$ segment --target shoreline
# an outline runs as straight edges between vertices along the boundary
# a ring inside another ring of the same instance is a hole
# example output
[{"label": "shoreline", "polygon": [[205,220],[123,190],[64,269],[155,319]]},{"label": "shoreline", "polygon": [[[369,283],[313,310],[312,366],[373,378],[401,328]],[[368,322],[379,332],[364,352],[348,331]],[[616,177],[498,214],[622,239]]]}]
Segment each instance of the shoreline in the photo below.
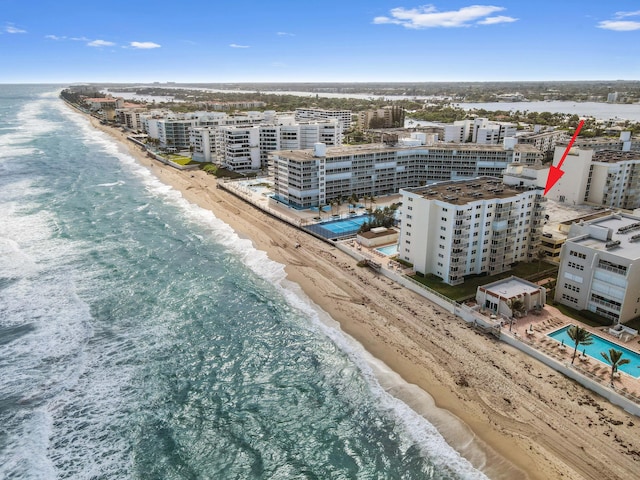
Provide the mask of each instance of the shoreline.
[{"label": "shoreline", "polygon": [[[339,324],[342,331],[357,341],[363,349],[406,383],[395,382],[396,388],[387,390],[433,424],[458,452],[471,436],[485,456],[487,464],[477,457],[472,464],[492,478],[526,479],[571,478],[628,478],[640,459],[625,452],[621,445],[633,446],[639,427],[626,426],[633,417],[511,347],[479,334],[424,299],[367,270],[359,269],[352,259],[335,248],[267,215],[228,193],[216,188],[216,179],[201,171],[180,172],[149,158],[118,129],[102,125],[94,118],[89,117],[92,125],[122,143],[135,160],[163,182],[180,191],[186,200],[211,211],[241,236],[251,240],[255,248],[265,251],[270,259],[285,265],[287,280],[295,283],[310,299]],[[452,417],[443,412],[440,420],[436,419],[425,393],[432,398],[433,404],[457,418],[469,431],[466,437],[456,439],[456,427],[450,428]],[[605,421],[607,417],[622,421],[613,431],[622,442],[614,442],[611,422]],[[296,242],[302,245],[298,250],[292,247]],[[576,403],[575,398],[584,400],[583,404]],[[592,436],[599,440],[588,444]]]}]

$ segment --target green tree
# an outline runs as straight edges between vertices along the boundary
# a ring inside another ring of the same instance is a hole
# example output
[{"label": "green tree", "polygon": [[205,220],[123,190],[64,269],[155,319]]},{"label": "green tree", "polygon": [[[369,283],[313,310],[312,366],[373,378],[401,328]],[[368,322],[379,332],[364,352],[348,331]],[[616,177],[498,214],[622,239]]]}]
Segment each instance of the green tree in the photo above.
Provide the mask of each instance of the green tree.
[{"label": "green tree", "polygon": [[630,363],[630,359],[622,358],[623,352],[612,348],[610,348],[608,354],[605,352],[601,352],[601,355],[610,366],[611,364],[611,385],[613,385],[614,379],[614,375],[618,369],[619,366]]},{"label": "green tree", "polygon": [[352,193],[350,197],[349,196],[348,201],[353,207],[353,209],[355,209],[357,205],[359,198],[357,194],[356,193]]},{"label": "green tree", "polygon": [[536,253],[536,256],[538,260],[538,272],[540,271],[542,259],[543,260],[545,259],[547,255],[545,251],[543,249],[539,249]]},{"label": "green tree", "polygon": [[514,298],[510,303],[510,307],[513,313],[517,312],[518,313],[524,313],[525,308],[525,304],[523,300],[519,298]]},{"label": "green tree", "polygon": [[567,333],[574,343],[574,351],[571,364],[573,364],[576,356],[578,347],[581,345],[589,345],[593,343],[592,334],[585,329],[575,325],[571,325],[567,331]]}]

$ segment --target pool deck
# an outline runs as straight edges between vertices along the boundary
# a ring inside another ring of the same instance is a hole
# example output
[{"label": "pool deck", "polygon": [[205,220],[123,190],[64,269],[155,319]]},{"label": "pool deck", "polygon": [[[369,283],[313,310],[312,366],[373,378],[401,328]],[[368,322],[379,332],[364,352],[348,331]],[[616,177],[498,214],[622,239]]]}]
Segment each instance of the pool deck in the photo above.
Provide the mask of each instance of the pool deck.
[{"label": "pool deck", "polygon": [[[574,350],[573,346],[567,344],[563,347],[560,342],[550,338],[547,334],[572,324],[577,325],[615,344],[640,354],[640,336],[625,342],[608,333],[608,327],[591,327],[563,314],[553,306],[546,305],[542,311],[538,314],[531,313],[513,322],[510,334],[563,363],[570,363]],[[602,359],[596,359],[589,356],[583,358],[579,346],[578,353],[574,363],[574,367],[590,378],[605,385],[610,385],[610,373],[611,367]],[[635,378],[623,372],[619,372],[614,380],[614,389],[620,391],[629,393],[640,399],[640,378]],[[509,334],[509,323],[503,326],[504,332]]]}]

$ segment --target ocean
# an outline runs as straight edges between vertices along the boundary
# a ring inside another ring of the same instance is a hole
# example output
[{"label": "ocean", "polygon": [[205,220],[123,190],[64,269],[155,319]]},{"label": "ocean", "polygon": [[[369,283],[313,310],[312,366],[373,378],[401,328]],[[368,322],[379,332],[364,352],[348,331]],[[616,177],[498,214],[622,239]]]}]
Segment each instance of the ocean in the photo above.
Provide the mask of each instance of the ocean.
[{"label": "ocean", "polygon": [[92,128],[84,117],[70,109],[58,97],[59,87],[48,85],[0,86],[0,479],[486,479],[444,441],[434,427],[381,387],[361,351],[320,312],[295,285],[285,281],[284,265],[273,262],[211,213],[186,202],[176,190],[162,184],[107,135]]}]

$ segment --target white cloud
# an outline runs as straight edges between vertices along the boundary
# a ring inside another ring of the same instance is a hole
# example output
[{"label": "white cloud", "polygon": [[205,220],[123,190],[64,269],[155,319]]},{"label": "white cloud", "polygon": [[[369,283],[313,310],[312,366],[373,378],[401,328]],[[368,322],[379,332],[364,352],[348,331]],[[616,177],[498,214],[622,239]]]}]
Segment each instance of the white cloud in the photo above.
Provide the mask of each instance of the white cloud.
[{"label": "white cloud", "polygon": [[10,24],[9,24],[5,26],[5,31],[6,33],[15,34],[27,33],[27,31],[16,27]]},{"label": "white cloud", "polygon": [[71,37],[70,40],[75,41],[91,41],[87,38],[85,37]]},{"label": "white cloud", "polygon": [[633,16],[639,16],[640,14],[640,10],[636,11],[630,12],[616,12],[615,15],[618,18],[623,18]]},{"label": "white cloud", "polygon": [[87,45],[87,46],[94,47],[104,47],[113,46],[116,44],[113,42],[98,39],[96,40],[90,41]]},{"label": "white cloud", "polygon": [[229,46],[233,48],[250,48],[250,46],[246,45],[240,45],[233,43],[229,45]]},{"label": "white cloud", "polygon": [[45,38],[48,39],[57,41],[61,40],[65,40],[66,38],[65,36],[49,35],[45,35]]},{"label": "white cloud", "polygon": [[152,49],[159,48],[162,46],[158,44],[153,42],[137,42],[133,41],[135,42],[130,42],[130,46],[133,48],[142,49]]},{"label": "white cloud", "polygon": [[475,24],[483,24],[487,25],[492,24],[516,21],[518,19],[502,16],[488,17],[493,14],[505,10],[505,8],[491,5],[472,5],[467,7],[463,7],[458,10],[442,11],[438,11],[436,7],[432,5],[428,5],[410,9],[406,9],[402,7],[395,8],[390,11],[390,17],[382,16],[374,18],[373,24],[395,24],[412,29],[434,28],[441,27],[447,28],[458,27],[465,27]]},{"label": "white cloud", "polygon": [[632,21],[624,21],[608,20],[599,22],[598,27],[599,28],[616,31],[631,31],[640,30],[640,22]]},{"label": "white cloud", "polygon": [[502,23],[511,23],[516,21],[519,19],[507,16],[496,16],[494,17],[488,17],[478,22],[477,23],[481,25],[490,25]]},{"label": "white cloud", "polygon": [[277,32],[276,34],[279,36],[295,36],[295,34],[287,32]]}]

